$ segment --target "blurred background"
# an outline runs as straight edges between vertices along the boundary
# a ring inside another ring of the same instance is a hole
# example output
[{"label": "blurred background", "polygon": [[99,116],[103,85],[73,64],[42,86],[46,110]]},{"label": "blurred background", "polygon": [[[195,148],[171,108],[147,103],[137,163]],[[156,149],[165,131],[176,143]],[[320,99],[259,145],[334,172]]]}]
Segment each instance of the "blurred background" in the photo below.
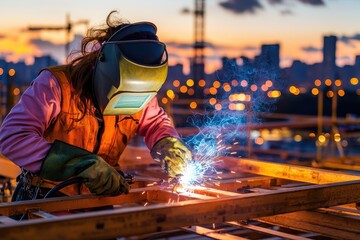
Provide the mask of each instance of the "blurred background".
[{"label": "blurred background", "polygon": [[193,145],[196,134],[204,133],[204,129],[216,131],[229,146],[219,149],[225,155],[355,171],[359,171],[360,111],[360,27],[356,23],[360,22],[360,1],[354,0],[134,0],[114,0],[102,1],[84,0],[70,1],[19,0],[15,1],[2,1],[0,11],[0,122],[43,67],[66,63],[66,56],[72,51],[79,49],[81,40],[88,28],[103,24],[110,11],[118,10],[118,17],[130,22],[149,21],[157,24],[159,39],[167,44],[170,65],[168,78],[158,95],[159,102],[171,117],[180,134]]}]

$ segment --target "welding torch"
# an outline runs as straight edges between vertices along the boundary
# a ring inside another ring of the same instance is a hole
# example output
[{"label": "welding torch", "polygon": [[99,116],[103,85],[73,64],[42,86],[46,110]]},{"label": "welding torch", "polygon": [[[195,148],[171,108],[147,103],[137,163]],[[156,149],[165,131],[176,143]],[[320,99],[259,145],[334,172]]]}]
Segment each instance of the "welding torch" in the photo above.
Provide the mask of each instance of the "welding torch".
[{"label": "welding torch", "polygon": [[172,191],[175,192],[181,192],[183,188],[183,186],[181,182],[181,176],[182,178],[183,174],[178,174],[173,178],[172,178],[170,182],[173,186]]},{"label": "welding torch", "polygon": [[[80,177],[73,177],[75,178],[71,178],[60,183],[48,191],[44,197],[45,198],[49,198],[54,194],[60,190],[70,185],[84,182],[84,178]],[[134,176],[130,174],[126,174],[122,171],[121,170],[117,170],[117,171],[126,181],[129,185],[133,184],[134,182]]]}]

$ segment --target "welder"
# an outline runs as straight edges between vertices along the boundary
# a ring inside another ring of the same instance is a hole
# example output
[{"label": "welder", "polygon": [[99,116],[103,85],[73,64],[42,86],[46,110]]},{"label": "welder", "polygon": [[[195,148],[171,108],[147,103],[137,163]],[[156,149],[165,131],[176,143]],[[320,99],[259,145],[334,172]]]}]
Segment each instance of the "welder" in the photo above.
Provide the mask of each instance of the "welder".
[{"label": "welder", "polygon": [[191,152],[182,141],[166,113],[158,104],[156,95],[167,77],[168,63],[168,55],[165,44],[159,41],[156,26],[149,22],[128,23],[114,17],[114,10],[107,17],[105,26],[89,29],[87,36],[82,40],[81,51],[71,53],[68,64],[49,67],[42,70],[4,120],[0,130],[0,149],[2,154],[21,167],[22,173],[18,178],[17,197],[13,200],[22,200],[40,198],[56,185],[68,179],[77,178],[83,179],[83,183],[70,185],[60,190],[61,194],[70,195],[92,193],[99,195],[117,195],[129,192],[129,185],[123,175],[119,173],[120,168],[119,159],[125,148],[136,134],[142,136],[154,159],[158,161],[171,178],[181,173],[191,158]]}]

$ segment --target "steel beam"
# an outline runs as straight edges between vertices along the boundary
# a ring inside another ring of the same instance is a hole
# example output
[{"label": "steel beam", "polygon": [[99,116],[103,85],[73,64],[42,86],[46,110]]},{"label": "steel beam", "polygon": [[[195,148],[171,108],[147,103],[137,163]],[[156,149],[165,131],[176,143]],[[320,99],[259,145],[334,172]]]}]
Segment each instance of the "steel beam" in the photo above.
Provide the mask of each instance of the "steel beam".
[{"label": "steel beam", "polygon": [[110,237],[129,236],[159,232],[186,226],[211,224],[244,219],[256,218],[297,211],[333,206],[360,201],[360,181],[352,181],[339,183],[305,186],[292,189],[283,189],[269,193],[251,193],[238,196],[229,196],[206,200],[192,200],[176,202],[171,204],[161,204],[101,211],[63,216],[53,219],[38,219],[20,222],[15,224],[0,225],[0,236],[4,239],[41,239],[47,239],[49,235],[54,239],[105,239]]},{"label": "steel beam", "polygon": [[342,216],[332,214],[325,209],[324,210],[308,211],[302,211],[260,218],[257,218],[257,220],[263,222],[273,224],[284,227],[298,230],[308,232],[318,233],[324,236],[330,237],[334,239],[351,239],[356,240],[360,239],[360,224],[359,217],[353,217],[344,215]]},{"label": "steel beam", "polygon": [[244,159],[228,157],[221,157],[222,161],[225,166],[236,172],[246,172],[278,178],[289,179],[295,181],[305,182],[309,183],[318,184],[349,181],[360,180],[360,176],[356,175],[348,174],[341,172],[308,167],[277,163],[267,162],[248,159]]}]

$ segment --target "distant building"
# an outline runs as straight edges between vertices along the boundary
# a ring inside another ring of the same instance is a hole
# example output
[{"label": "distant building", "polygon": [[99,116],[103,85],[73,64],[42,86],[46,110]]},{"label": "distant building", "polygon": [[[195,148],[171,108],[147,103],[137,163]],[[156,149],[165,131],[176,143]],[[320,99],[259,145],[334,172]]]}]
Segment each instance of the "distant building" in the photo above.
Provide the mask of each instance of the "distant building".
[{"label": "distant building", "polygon": [[323,41],[323,76],[323,80],[327,79],[331,79],[333,81],[335,80],[336,72],[336,47],[337,37],[335,36],[324,36]]},{"label": "distant building", "polygon": [[34,63],[32,67],[32,73],[31,71],[32,77],[32,78],[36,77],[39,73],[41,69],[51,66],[57,65],[59,63],[49,55],[45,55],[47,56],[37,57],[34,58]]},{"label": "distant building", "polygon": [[261,46],[261,51],[260,55],[256,57],[255,64],[257,66],[261,66],[261,67],[273,72],[279,73],[280,67],[280,45],[278,44],[265,44]]},{"label": "distant building", "polygon": [[360,55],[357,55],[355,59],[355,66],[354,64],[355,72],[355,77],[360,78]]},{"label": "distant building", "polygon": [[305,87],[308,83],[307,78],[308,80],[307,72],[307,68],[308,68],[307,64],[304,63],[298,60],[294,60],[288,72],[288,76],[286,76],[288,80],[288,81],[297,86]]},{"label": "distant building", "polygon": [[[185,79],[185,77],[183,69],[183,64],[175,64],[177,65],[169,66],[168,71],[167,82],[166,80],[165,84],[170,83],[171,85],[174,80],[178,80],[180,81]],[[185,82],[180,82],[183,83]]]},{"label": "distant building", "polygon": [[34,64],[30,65],[26,65],[24,61],[20,61],[16,63],[12,62],[8,62],[4,59],[0,59],[0,118],[1,122],[5,115],[11,108],[19,99],[21,95],[28,87],[33,79],[37,76],[40,70],[46,67],[59,64],[51,57],[49,56],[45,56],[41,57],[35,57]]}]

